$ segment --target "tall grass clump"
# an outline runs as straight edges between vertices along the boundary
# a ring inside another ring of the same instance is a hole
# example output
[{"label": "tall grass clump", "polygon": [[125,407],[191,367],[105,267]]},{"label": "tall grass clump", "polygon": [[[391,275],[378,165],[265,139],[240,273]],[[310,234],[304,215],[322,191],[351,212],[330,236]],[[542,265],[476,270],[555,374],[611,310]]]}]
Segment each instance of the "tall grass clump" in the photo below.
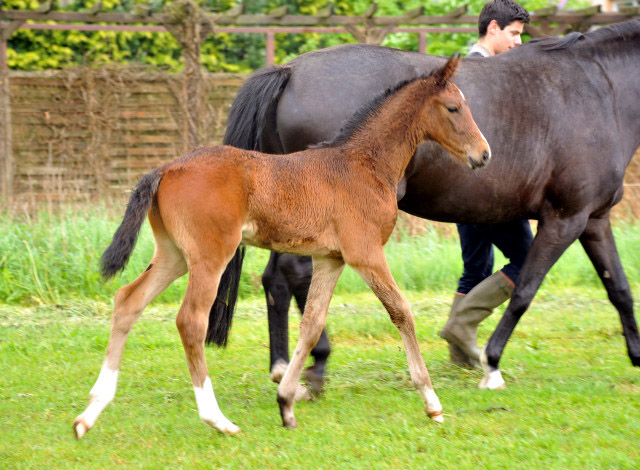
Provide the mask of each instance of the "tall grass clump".
[{"label": "tall grass clump", "polygon": [[[153,238],[148,224],[144,223],[138,243],[129,263],[122,274],[107,282],[101,279],[99,273],[99,259],[120,222],[122,214],[98,205],[92,209],[70,210],[56,214],[44,212],[32,216],[24,214],[18,216],[0,213],[0,303],[21,304],[52,304],[78,298],[109,302],[118,288],[133,280],[146,268],[152,257],[154,249]],[[449,235],[429,223],[424,234],[411,236],[404,232],[397,233],[387,245],[385,251],[391,271],[402,290],[410,291],[453,292],[462,270],[459,243],[456,235]],[[546,278],[545,285],[561,288],[573,286],[600,288],[600,282],[582,247],[577,243],[570,247]],[[627,274],[632,285],[640,281],[640,224],[631,222],[618,222],[614,230],[620,254]],[[240,288],[240,298],[263,296],[260,278],[270,254],[265,250],[249,247],[245,259]],[[367,291],[368,287],[353,270],[347,267],[336,289],[337,293],[346,294]],[[159,302],[170,303],[181,302],[186,284],[186,275],[172,284],[159,298]],[[507,263],[496,249],[496,270]]]},{"label": "tall grass clump", "polygon": [[[59,214],[42,212],[32,216],[25,214],[14,216],[4,213],[0,214],[0,303],[21,304],[44,304],[57,303],[76,298],[110,301],[118,288],[134,280],[148,265],[153,255],[154,245],[151,229],[147,223],[143,225],[138,242],[129,262],[123,273],[104,283],[100,275],[99,264],[100,256],[109,244],[123,216],[101,207],[84,210],[68,210]],[[250,250],[245,263],[246,268],[241,281],[242,296],[258,295],[259,286],[253,273],[262,272],[269,255],[263,250]],[[183,296],[186,284],[186,275],[177,280],[159,297],[158,301],[167,303],[180,302]]]}]

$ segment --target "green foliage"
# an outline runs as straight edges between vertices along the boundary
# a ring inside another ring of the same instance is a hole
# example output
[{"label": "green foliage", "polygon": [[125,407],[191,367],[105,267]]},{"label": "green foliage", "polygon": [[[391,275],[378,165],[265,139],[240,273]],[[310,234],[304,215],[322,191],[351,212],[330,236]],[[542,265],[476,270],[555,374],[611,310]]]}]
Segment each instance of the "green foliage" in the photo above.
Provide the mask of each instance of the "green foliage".
[{"label": "green foliage", "polygon": [[[182,68],[179,44],[170,33],[51,31],[20,29],[10,37],[8,44],[8,62],[10,69],[21,70],[61,69],[67,66],[136,63],[158,67],[175,72]],[[241,34],[219,33],[208,37],[202,47],[202,64],[208,71],[249,72],[265,65],[264,36],[260,34]],[[244,4],[247,14],[265,13],[279,6],[288,5],[293,14],[312,15],[330,3],[334,5],[336,14],[349,15],[360,15],[370,6],[370,0],[263,0],[200,0],[196,2],[209,11],[216,12],[225,11],[240,3]],[[283,63],[304,52],[356,41],[350,34],[314,34],[276,34],[276,63]],[[478,14],[485,0],[439,0],[432,2],[421,0],[380,0],[377,15],[399,15],[403,12],[424,5],[426,15],[440,15],[467,3],[471,14]],[[454,52],[465,52],[476,39],[476,34],[442,33],[427,35],[427,53],[451,56]],[[171,2],[140,0],[104,0],[103,11],[131,12],[138,3],[150,6],[155,13]],[[387,36],[382,45],[407,50],[418,50],[418,34],[396,33]],[[36,0],[4,0],[3,9],[36,9],[40,3]],[[84,11],[98,0],[79,0],[70,3],[64,9],[70,11]],[[548,0],[529,0],[520,2],[531,11],[549,5]],[[575,8],[587,5],[589,0],[569,0],[565,8]]]}]

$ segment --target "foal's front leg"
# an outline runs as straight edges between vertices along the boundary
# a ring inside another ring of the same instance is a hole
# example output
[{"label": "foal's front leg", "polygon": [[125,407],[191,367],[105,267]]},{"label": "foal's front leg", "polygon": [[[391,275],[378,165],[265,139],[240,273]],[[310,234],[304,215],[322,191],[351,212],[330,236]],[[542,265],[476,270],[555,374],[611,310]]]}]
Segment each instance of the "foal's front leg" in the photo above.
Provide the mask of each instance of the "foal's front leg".
[{"label": "foal's front leg", "polygon": [[295,395],[301,373],[308,355],[317,342],[325,325],[329,303],[339,277],[344,267],[344,263],[341,259],[329,258],[313,258],[313,265],[314,270],[305,309],[300,326],[300,337],[291,361],[283,378],[278,388],[277,397],[284,426],[293,428],[297,426],[293,408]]},{"label": "foal's front leg", "polygon": [[383,304],[389,314],[392,321],[399,331],[404,345],[408,361],[411,378],[414,385],[421,395],[425,403],[425,412],[433,420],[440,423],[444,421],[442,414],[442,407],[432,385],[429,374],[420,351],[416,335],[414,318],[409,303],[404,297],[397,286],[389,270],[381,247],[378,253],[368,253],[366,261],[349,264],[357,270]]}]

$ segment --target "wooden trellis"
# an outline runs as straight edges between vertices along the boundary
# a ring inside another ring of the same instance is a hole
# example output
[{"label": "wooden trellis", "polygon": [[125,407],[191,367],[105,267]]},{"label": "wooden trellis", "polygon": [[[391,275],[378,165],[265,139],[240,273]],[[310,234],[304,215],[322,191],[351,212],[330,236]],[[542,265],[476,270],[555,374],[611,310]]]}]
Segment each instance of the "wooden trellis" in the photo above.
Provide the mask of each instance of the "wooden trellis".
[{"label": "wooden trellis", "polygon": [[[450,32],[471,31],[476,27],[478,16],[468,14],[468,6],[464,5],[443,15],[426,15],[423,6],[396,16],[376,15],[378,6],[374,1],[362,15],[352,16],[336,15],[332,6],[328,6],[312,16],[290,14],[289,7],[279,7],[265,14],[247,15],[241,5],[223,12],[204,11],[191,0],[180,0],[156,13],[149,6],[137,5],[132,13],[103,12],[101,1],[85,12],[57,11],[55,1],[45,1],[37,10],[3,10],[0,2],[0,199],[10,200],[12,184],[11,125],[8,70],[6,63],[6,47],[8,38],[20,28],[28,26],[27,21],[67,23],[94,25],[101,23],[133,28],[137,25],[163,28],[175,36],[181,45],[185,64],[184,85],[188,97],[186,106],[190,145],[197,146],[201,141],[197,123],[201,102],[202,76],[199,65],[200,46],[207,36],[218,31],[247,32],[241,28],[272,27],[263,29],[267,36],[267,61],[273,60],[274,32],[285,27],[305,28],[301,32],[324,28],[326,32],[346,31],[361,43],[380,44],[386,35],[395,31],[421,32],[421,50],[424,50],[425,32]],[[621,8],[619,12],[602,12],[597,6],[575,11],[559,11],[554,7],[534,11],[531,15],[531,24],[525,26],[525,31],[533,37],[564,34],[570,31],[582,31],[592,26],[620,22],[640,15],[640,7]],[[66,30],[74,27],[68,24]],[[108,29],[109,25],[98,27]]]}]

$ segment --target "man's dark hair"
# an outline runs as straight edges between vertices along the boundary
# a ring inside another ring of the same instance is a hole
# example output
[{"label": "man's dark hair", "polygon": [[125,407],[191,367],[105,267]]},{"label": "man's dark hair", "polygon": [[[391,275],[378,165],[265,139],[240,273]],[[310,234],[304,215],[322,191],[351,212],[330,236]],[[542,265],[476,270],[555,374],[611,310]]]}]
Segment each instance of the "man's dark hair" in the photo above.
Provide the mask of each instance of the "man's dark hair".
[{"label": "man's dark hair", "polygon": [[486,35],[489,23],[495,19],[502,30],[514,21],[520,21],[524,23],[529,23],[530,19],[527,10],[513,0],[492,0],[484,5],[479,16],[478,25],[479,37],[483,37]]}]

